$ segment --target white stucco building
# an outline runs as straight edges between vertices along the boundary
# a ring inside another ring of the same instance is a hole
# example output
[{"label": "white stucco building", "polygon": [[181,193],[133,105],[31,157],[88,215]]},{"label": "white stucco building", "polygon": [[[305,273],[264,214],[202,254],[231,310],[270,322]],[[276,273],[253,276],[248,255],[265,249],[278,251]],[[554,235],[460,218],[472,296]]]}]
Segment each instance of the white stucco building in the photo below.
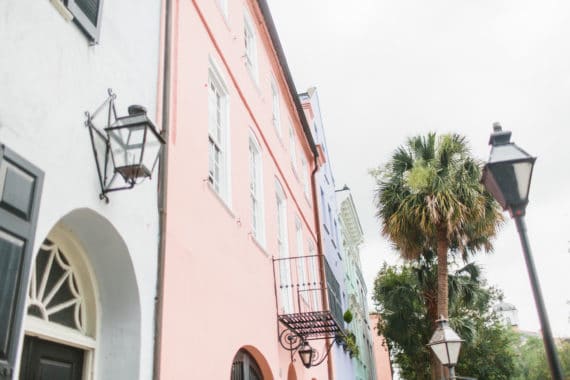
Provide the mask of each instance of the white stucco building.
[{"label": "white stucco building", "polygon": [[[0,47],[0,145],[0,367],[0,379],[32,378],[33,371],[46,371],[56,378],[93,379],[148,379],[152,377],[158,241],[157,185],[155,176],[128,190],[109,193],[109,204],[99,198],[101,191],[85,112],[94,112],[108,97],[108,87],[116,94],[116,110],[119,115],[126,115],[128,105],[137,104],[146,107],[148,116],[158,123],[161,2],[129,0],[114,1],[92,0],[5,0],[0,3]],[[46,355],[51,357],[52,365],[41,360]],[[68,363],[60,367],[53,360]]]}]

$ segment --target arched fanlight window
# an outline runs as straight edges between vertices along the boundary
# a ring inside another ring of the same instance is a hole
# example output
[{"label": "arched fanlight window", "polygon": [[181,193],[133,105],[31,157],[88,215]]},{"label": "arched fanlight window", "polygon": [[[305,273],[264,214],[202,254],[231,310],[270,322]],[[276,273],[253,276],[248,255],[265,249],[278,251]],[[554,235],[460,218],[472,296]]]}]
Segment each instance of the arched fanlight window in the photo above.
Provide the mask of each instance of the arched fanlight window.
[{"label": "arched fanlight window", "polygon": [[31,280],[29,299],[28,313],[42,319],[63,325],[85,333],[83,310],[83,300],[78,288],[77,281],[69,263],[59,248],[53,243],[46,239],[42,245],[37,256]]},{"label": "arched fanlight window", "polygon": [[263,380],[262,373],[258,365],[252,355],[245,350],[241,349],[235,356],[233,360],[230,380]]},{"label": "arched fanlight window", "polygon": [[78,253],[80,249],[72,239],[66,238],[61,234],[55,234],[55,239],[48,238],[44,240],[37,254],[31,276],[28,297],[28,317],[33,317],[37,325],[42,324],[63,327],[74,330],[77,335],[94,338],[95,332],[95,298],[92,285],[86,267],[82,263]]}]

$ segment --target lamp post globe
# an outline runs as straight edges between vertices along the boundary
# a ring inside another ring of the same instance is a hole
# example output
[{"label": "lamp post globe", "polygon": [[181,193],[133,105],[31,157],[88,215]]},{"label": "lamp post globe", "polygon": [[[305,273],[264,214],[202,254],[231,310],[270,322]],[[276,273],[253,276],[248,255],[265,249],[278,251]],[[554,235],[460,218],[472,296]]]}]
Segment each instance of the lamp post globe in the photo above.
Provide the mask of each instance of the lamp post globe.
[{"label": "lamp post globe", "polygon": [[490,138],[489,143],[492,147],[489,160],[484,167],[481,181],[489,192],[505,210],[509,210],[512,216],[523,215],[527,204],[530,185],[533,169],[536,158],[530,155],[525,151],[510,141],[511,131],[503,131],[499,123],[494,123],[493,127],[494,131]]},{"label": "lamp post globe", "polygon": [[447,367],[452,367],[456,365],[458,360],[461,345],[463,341],[453,329],[449,325],[447,319],[442,318],[436,321],[438,325],[428,345],[442,364]]}]

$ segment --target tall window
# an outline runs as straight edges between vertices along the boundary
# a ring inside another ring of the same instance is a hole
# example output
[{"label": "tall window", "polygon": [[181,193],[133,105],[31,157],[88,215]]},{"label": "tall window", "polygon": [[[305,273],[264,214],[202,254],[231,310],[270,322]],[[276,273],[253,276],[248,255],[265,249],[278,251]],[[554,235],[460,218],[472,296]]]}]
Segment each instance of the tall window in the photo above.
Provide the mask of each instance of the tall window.
[{"label": "tall window", "polygon": [[208,88],[208,132],[209,144],[208,179],[213,188],[221,197],[224,201],[228,202],[228,151],[227,153],[228,129],[227,120],[228,101],[227,92],[219,75],[212,67],[209,71]]},{"label": "tall window", "polygon": [[303,249],[303,241],[302,226],[299,217],[296,217],[295,221],[296,233],[296,250],[297,248],[296,256],[299,257],[295,260],[297,265],[297,281],[300,292],[300,295],[305,304],[307,304],[307,278],[305,266],[305,261]]},{"label": "tall window", "polygon": [[[288,238],[287,227],[287,208],[285,195],[281,186],[277,180],[276,183],[276,195],[277,217],[277,240],[279,257],[285,259],[289,258]],[[291,313],[293,309],[291,272],[290,264],[290,260],[280,260],[280,282],[282,305],[284,313]]]},{"label": "tall window", "polygon": [[218,2],[218,4],[225,18],[227,19],[228,15],[227,2],[227,0],[217,0]]},{"label": "tall window", "polygon": [[317,311],[320,310],[320,296],[319,292],[321,287],[317,269],[318,265],[317,261],[318,257],[315,256],[316,254],[314,243],[309,239],[308,245],[310,272],[310,282],[312,289],[311,293],[313,304],[313,311]]},{"label": "tall window", "polygon": [[245,52],[244,56],[246,65],[253,77],[257,82],[257,44],[254,25],[249,14],[246,11],[244,14],[244,34]]},{"label": "tall window", "polygon": [[281,136],[280,113],[280,100],[278,88],[276,83],[273,78],[271,82],[272,100],[272,121],[273,125],[277,131],[279,136]]},{"label": "tall window", "polygon": [[324,191],[323,190],[321,186],[320,191],[320,197],[321,205],[320,209],[321,213],[322,223],[328,234],[329,232],[326,221],[326,208]]},{"label": "tall window", "polygon": [[250,135],[249,144],[249,169],[250,183],[249,187],[250,191],[250,198],[252,218],[252,232],[254,237],[260,244],[264,245],[265,241],[265,228],[263,212],[263,196],[262,173],[261,151],[258,143],[253,135]]},{"label": "tall window", "polygon": [[311,197],[310,196],[309,186],[308,173],[308,165],[306,159],[303,157],[301,157],[301,177],[304,193],[307,198]]},{"label": "tall window", "polygon": [[297,147],[295,133],[290,123],[289,126],[289,141],[290,157],[292,165],[295,170],[297,169]]}]

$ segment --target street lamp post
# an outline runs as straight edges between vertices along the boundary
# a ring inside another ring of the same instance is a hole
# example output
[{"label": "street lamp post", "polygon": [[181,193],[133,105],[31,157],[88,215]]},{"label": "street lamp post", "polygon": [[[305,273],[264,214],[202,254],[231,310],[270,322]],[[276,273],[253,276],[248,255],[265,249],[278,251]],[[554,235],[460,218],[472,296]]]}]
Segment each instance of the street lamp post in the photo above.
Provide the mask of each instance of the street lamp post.
[{"label": "street lamp post", "polygon": [[489,192],[505,210],[508,210],[514,219],[519,234],[537,310],[541,325],[543,339],[551,374],[553,380],[563,380],[562,370],[559,362],[539,283],[528,240],[524,217],[527,204],[530,184],[534,163],[536,159],[515,144],[510,141],[511,131],[503,131],[499,123],[494,123],[494,131],[491,135],[489,143],[492,147],[489,160],[484,167],[481,181]]},{"label": "street lamp post", "polygon": [[461,345],[463,341],[453,329],[449,325],[447,319],[443,317],[436,321],[438,325],[428,344],[442,365],[449,369],[449,379],[456,379],[454,368],[457,363]]}]

